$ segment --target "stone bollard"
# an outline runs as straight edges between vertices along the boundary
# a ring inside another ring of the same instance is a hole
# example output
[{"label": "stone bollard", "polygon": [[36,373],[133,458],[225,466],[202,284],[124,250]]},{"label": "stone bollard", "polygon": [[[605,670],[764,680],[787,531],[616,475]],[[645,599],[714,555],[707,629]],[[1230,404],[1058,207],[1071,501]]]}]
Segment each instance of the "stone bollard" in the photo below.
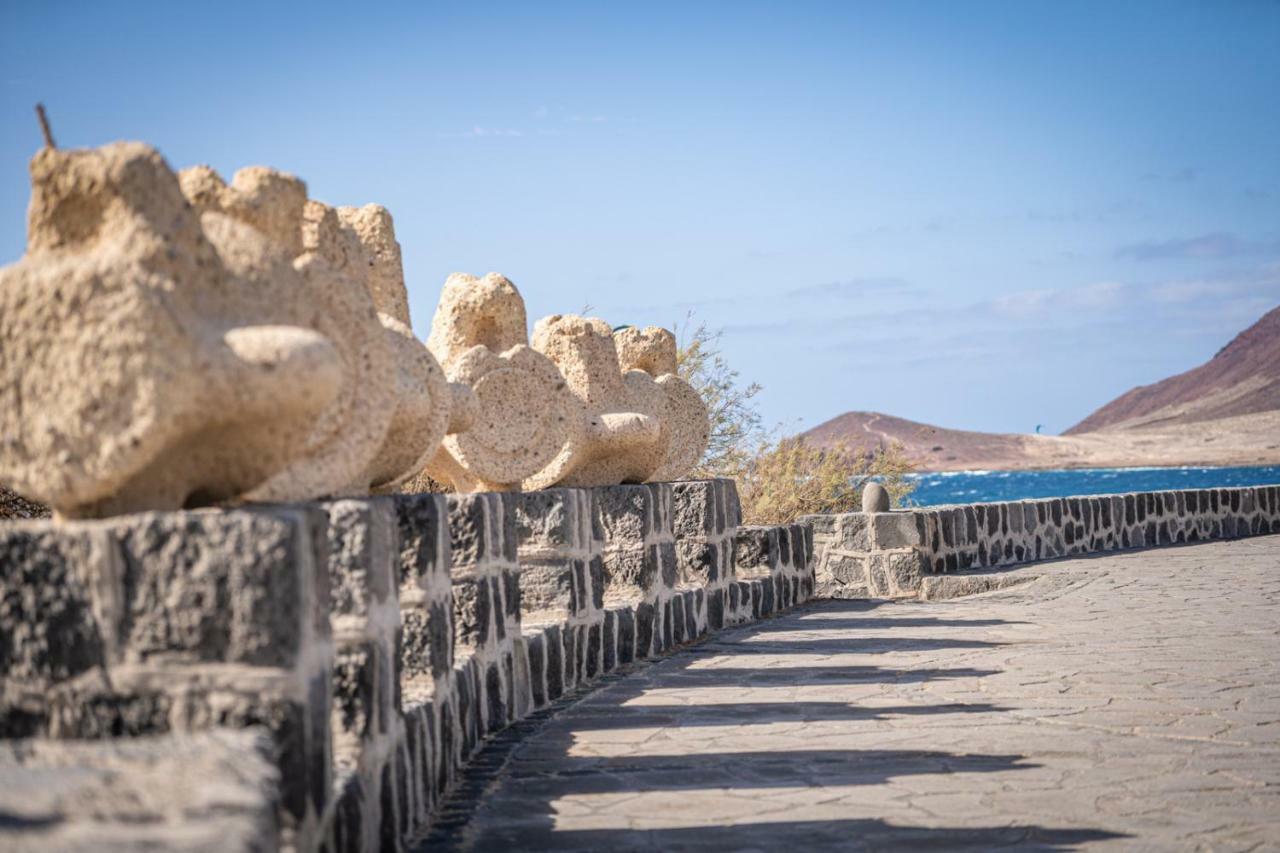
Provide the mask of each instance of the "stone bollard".
[{"label": "stone bollard", "polygon": [[869,482],[864,487],[862,495],[862,512],[869,513],[889,512],[891,508],[891,500],[888,491],[880,484],[876,482]]}]

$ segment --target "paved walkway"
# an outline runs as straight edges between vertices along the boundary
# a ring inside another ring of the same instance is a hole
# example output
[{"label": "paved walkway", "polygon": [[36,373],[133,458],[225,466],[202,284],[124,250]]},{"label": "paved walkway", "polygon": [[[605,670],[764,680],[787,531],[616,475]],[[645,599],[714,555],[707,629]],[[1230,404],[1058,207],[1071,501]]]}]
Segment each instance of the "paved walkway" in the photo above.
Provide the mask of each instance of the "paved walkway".
[{"label": "paved walkway", "polygon": [[772,621],[731,631],[612,682],[527,730],[497,771],[473,786],[488,788],[467,823],[457,819],[441,840],[461,849],[721,850],[918,849],[1278,849],[1280,841],[1280,536],[1057,562],[1032,568],[1042,578],[1005,591],[941,603],[819,602]]}]

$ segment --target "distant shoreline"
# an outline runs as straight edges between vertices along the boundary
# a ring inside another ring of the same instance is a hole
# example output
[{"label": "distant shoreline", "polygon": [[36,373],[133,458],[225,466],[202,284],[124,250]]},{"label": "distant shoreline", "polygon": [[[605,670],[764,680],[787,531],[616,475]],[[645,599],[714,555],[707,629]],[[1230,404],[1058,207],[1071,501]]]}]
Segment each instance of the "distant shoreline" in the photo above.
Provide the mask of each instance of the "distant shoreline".
[{"label": "distant shoreline", "polygon": [[1045,473],[1091,471],[1121,471],[1125,472],[1179,470],[1205,470],[1267,468],[1280,466],[1280,461],[1239,464],[1191,464],[1174,463],[1162,465],[1145,464],[1141,465],[1114,465],[1102,466],[1082,464],[1057,467],[1043,467],[1037,466],[998,468],[917,468],[908,473],[907,476],[954,474],[978,475],[995,473],[1024,472]]}]

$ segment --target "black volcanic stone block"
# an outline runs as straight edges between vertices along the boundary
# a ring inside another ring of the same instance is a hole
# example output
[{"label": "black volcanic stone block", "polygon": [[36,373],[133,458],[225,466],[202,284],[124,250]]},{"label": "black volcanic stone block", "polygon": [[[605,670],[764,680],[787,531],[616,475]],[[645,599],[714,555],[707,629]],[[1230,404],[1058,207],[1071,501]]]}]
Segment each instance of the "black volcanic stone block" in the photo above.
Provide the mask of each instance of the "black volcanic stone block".
[{"label": "black volcanic stone block", "polygon": [[650,536],[653,530],[652,493],[643,485],[620,485],[593,490],[597,511],[596,518],[601,525],[600,538],[617,545],[638,546]]},{"label": "black volcanic stone block", "polygon": [[708,628],[714,631],[722,629],[724,624],[724,591],[721,587],[707,591],[707,618]]},{"label": "black volcanic stone block", "polygon": [[603,567],[608,586],[612,589],[625,589],[639,594],[649,590],[659,575],[659,559],[656,549],[638,544],[638,546],[607,550],[603,558]]},{"label": "black volcanic stone block", "polygon": [[572,629],[575,639],[574,672],[573,676],[576,684],[586,680],[586,662],[588,649],[587,626],[578,625]]},{"label": "black volcanic stone block", "polygon": [[603,559],[599,554],[592,557],[587,567],[587,572],[590,585],[590,599],[597,610],[603,607],[605,584],[605,571]]},{"label": "black volcanic stone block", "polygon": [[380,845],[383,850],[395,850],[398,840],[398,831],[396,819],[395,784],[393,776],[393,762],[389,761],[382,767],[380,791],[381,818],[380,823]]},{"label": "black volcanic stone block", "polygon": [[612,672],[617,666],[617,613],[611,610],[605,612],[602,627],[602,669],[604,673]]},{"label": "black volcanic stone block", "polygon": [[770,579],[766,579],[766,582],[762,586],[761,592],[760,611],[761,616],[767,617],[775,612],[775,585]]},{"label": "black volcanic stone block", "polygon": [[676,557],[679,579],[687,583],[697,583],[702,584],[715,583],[719,578],[719,544],[683,540],[676,543]]},{"label": "black volcanic stone block", "polygon": [[487,731],[493,731],[501,727],[505,724],[507,716],[503,696],[501,677],[498,666],[491,662],[486,669],[484,689],[487,706]]},{"label": "black volcanic stone block", "polygon": [[547,701],[546,679],[546,648],[544,634],[534,634],[526,637],[525,644],[528,656],[532,698],[535,706],[540,707]]},{"label": "black volcanic stone block", "polygon": [[445,702],[440,711],[439,748],[435,765],[437,774],[436,787],[437,794],[442,794],[447,788],[457,761],[457,750],[460,739],[459,724],[449,704]]},{"label": "black volcanic stone block", "polygon": [[664,602],[663,611],[662,650],[668,650],[674,646],[673,627],[673,610],[672,599],[669,598]]},{"label": "black volcanic stone block", "polygon": [[336,794],[333,850],[337,853],[347,853],[347,851],[361,851],[363,847],[363,823],[366,810],[361,778],[358,773],[350,773],[339,780],[335,786]]},{"label": "black volcanic stone block", "polygon": [[[326,517],[319,511],[244,510],[219,513],[154,513],[131,517],[118,537],[123,558],[124,627],[123,645],[131,654],[144,658],[153,653],[185,653],[199,660],[291,667],[302,652],[304,606],[308,598],[299,566],[324,564],[328,543],[308,536],[307,526],[323,532]],[[321,624],[312,618],[322,637],[328,634],[327,598]],[[328,588],[326,572],[317,572],[312,579]]]},{"label": "black volcanic stone block", "polygon": [[575,549],[583,546],[579,530],[581,505],[572,489],[553,488],[543,490],[513,493],[508,497],[513,503],[513,529],[519,545],[534,544],[545,548],[562,549]]},{"label": "black volcanic stone block", "polygon": [[506,722],[512,722],[515,712],[515,698],[517,689],[515,673],[515,660],[512,651],[506,651],[503,656],[503,683],[505,702]]},{"label": "black volcanic stone block", "polygon": [[455,672],[455,693],[458,718],[459,746],[464,757],[469,755],[476,738],[474,727],[476,710],[473,702],[474,691],[468,667],[460,667]]},{"label": "black volcanic stone block", "polygon": [[554,627],[546,630],[546,690],[548,701],[552,701],[560,697],[565,691],[563,638],[559,627]]},{"label": "black volcanic stone block", "polygon": [[598,623],[590,626],[588,630],[586,660],[586,678],[593,678],[598,675],[602,649],[602,625]]},{"label": "black volcanic stone block", "polygon": [[396,580],[402,585],[436,571],[447,570],[440,564],[441,552],[441,532],[447,530],[447,504],[443,496],[432,494],[399,495],[392,498],[397,521],[399,548],[399,576]]},{"label": "black volcanic stone block", "polygon": [[669,602],[672,623],[670,632],[673,645],[682,645],[685,641],[685,625],[684,600],[682,596],[676,595]]},{"label": "black volcanic stone block", "polygon": [[688,481],[671,484],[673,509],[672,530],[678,538],[691,537],[701,537],[717,534],[723,527],[723,514],[717,512],[716,481]]},{"label": "black volcanic stone block", "polygon": [[561,637],[563,650],[563,683],[566,690],[571,689],[577,682],[578,666],[579,662],[577,650],[578,646],[575,626],[563,626]]},{"label": "black volcanic stone block", "polygon": [[364,738],[374,734],[374,706],[375,702],[377,653],[375,645],[371,642],[346,645],[335,653],[332,687],[336,725],[342,731]]},{"label": "black volcanic stone block", "polygon": [[658,567],[658,575],[664,588],[673,589],[678,581],[678,564],[675,542],[660,542],[652,547],[655,551],[654,559],[656,559]]},{"label": "black volcanic stone block", "polygon": [[454,570],[472,568],[485,560],[501,558],[500,554],[494,553],[490,527],[490,495],[484,494],[455,495],[448,496],[448,522],[450,539],[451,561]]},{"label": "black volcanic stone block", "polygon": [[635,606],[635,659],[642,659],[652,654],[654,637],[655,619],[655,611],[652,604],[645,602]]},{"label": "black volcanic stone block", "polygon": [[503,590],[504,612],[508,620],[514,621],[519,617],[521,610],[521,596],[519,584],[520,573],[518,569],[503,569],[501,575]]},{"label": "black volcanic stone block", "polygon": [[637,647],[637,638],[635,614],[630,608],[617,610],[617,628],[618,656],[619,664],[629,664],[635,660]]},{"label": "black volcanic stone block", "polygon": [[[0,610],[6,623],[0,629],[0,676],[32,688],[69,679],[105,662],[102,633],[113,626],[99,626],[93,610],[90,591],[84,584],[78,567],[95,566],[94,546],[87,533],[64,531],[52,526],[31,524],[18,527],[0,527]],[[0,733],[10,704],[0,699]]]},{"label": "black volcanic stone block", "polygon": [[496,639],[500,642],[506,638],[505,622],[505,615],[506,609],[503,603],[502,590],[502,583],[499,577],[489,577],[490,600]]},{"label": "black volcanic stone block", "polygon": [[738,567],[749,569],[769,566],[774,552],[772,541],[777,535],[777,528],[762,526],[752,526],[738,529],[734,539],[734,550],[735,562]]},{"label": "black volcanic stone block", "polygon": [[372,604],[385,602],[392,593],[393,578],[388,569],[392,556],[387,549],[392,538],[383,521],[389,514],[390,502],[385,499],[344,500],[320,505],[327,519],[325,527],[328,550],[330,613],[361,615],[366,614]]},{"label": "black volcanic stone block", "polygon": [[455,641],[458,646],[477,647],[485,643],[489,635],[489,627],[492,617],[491,587],[485,578],[462,578],[454,580],[453,593],[455,631]]}]

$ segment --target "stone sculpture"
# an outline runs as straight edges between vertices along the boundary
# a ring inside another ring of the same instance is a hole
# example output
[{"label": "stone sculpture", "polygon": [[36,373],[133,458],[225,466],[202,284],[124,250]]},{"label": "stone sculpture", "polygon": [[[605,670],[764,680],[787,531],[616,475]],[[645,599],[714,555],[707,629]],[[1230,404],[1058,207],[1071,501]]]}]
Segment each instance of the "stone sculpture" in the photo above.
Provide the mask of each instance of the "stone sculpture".
[{"label": "stone sculpture", "polygon": [[[221,253],[182,194],[176,177],[155,150],[135,142],[82,151],[41,150],[33,159],[27,252],[0,276],[0,479],[67,516],[91,516],[220,500],[241,494],[283,471],[312,433],[312,424],[339,401],[346,371],[338,344],[321,329],[301,321],[310,311],[304,276],[251,228],[224,216],[212,217],[206,226],[234,251]],[[370,376],[387,367],[376,355],[361,369]]]},{"label": "stone sculpture", "polygon": [[539,323],[530,347],[524,304],[516,288],[502,276],[453,276],[447,280],[427,346],[414,338],[392,218],[382,207],[334,208],[307,198],[306,185],[291,175],[260,167],[241,169],[228,183],[207,166],[174,173],[156,151],[140,143],[118,143],[91,150],[67,151],[46,147],[33,158],[28,243],[23,259],[0,271],[0,481],[72,518],[238,501],[290,501],[391,490],[424,469],[463,492],[678,479],[698,459],[707,440],[707,414],[696,392],[676,376],[675,339],[662,329],[625,329],[615,336],[603,321],[557,315]]},{"label": "stone sculpture", "polygon": [[540,488],[552,485],[590,486],[649,481],[661,475],[677,477],[685,473],[705,448],[708,434],[706,408],[687,383],[675,376],[675,345],[671,334],[659,329],[622,330],[622,349],[633,368],[625,370],[613,332],[604,320],[568,315],[555,315],[539,321],[533,334],[533,347],[544,354],[558,367],[577,403],[577,419],[585,427],[574,431],[552,463],[525,482],[525,488]]},{"label": "stone sculpture", "polygon": [[710,425],[706,405],[701,396],[692,386],[677,375],[677,345],[675,337],[670,331],[659,327],[626,327],[614,333],[622,370],[641,370],[653,377],[666,395],[666,407],[661,420],[664,433],[665,454],[661,467],[648,478],[652,481],[668,481],[683,478],[700,459],[708,444]]},{"label": "stone sculpture", "polygon": [[68,151],[45,148],[33,158],[28,244],[24,259],[0,272],[0,478],[67,517],[87,517],[235,500],[298,500],[385,486],[414,473],[444,430],[432,399],[444,394],[444,378],[427,349],[411,338],[390,218],[378,208],[335,212],[307,200],[301,180],[263,168],[241,170],[228,185],[205,167],[176,176],[156,151],[140,143],[118,143],[94,150]]},{"label": "stone sculpture", "polygon": [[[178,175],[188,200],[203,215],[222,214],[254,227],[321,286],[312,288],[318,298],[329,298],[327,318],[340,324],[331,334],[340,345],[347,364],[374,359],[385,364],[374,379],[346,383],[340,400],[319,423],[310,443],[292,466],[245,495],[252,500],[294,500],[299,494],[328,495],[390,490],[419,471],[442,438],[448,423],[451,397],[439,365],[412,333],[398,244],[389,212],[379,206],[333,208],[306,197],[306,186],[293,176],[258,166],[239,170],[228,186],[212,169],[199,165]],[[352,447],[352,428],[363,432],[358,449]],[[376,323],[369,323],[371,306]]]},{"label": "stone sculpture", "polygon": [[481,278],[458,273],[447,279],[433,321],[428,345],[457,391],[455,399],[467,399],[467,421],[454,424],[426,470],[435,480],[450,482],[457,491],[501,491],[519,489],[522,482],[546,466],[580,428],[574,401],[554,363],[529,347],[524,300],[511,282],[495,272]]}]

